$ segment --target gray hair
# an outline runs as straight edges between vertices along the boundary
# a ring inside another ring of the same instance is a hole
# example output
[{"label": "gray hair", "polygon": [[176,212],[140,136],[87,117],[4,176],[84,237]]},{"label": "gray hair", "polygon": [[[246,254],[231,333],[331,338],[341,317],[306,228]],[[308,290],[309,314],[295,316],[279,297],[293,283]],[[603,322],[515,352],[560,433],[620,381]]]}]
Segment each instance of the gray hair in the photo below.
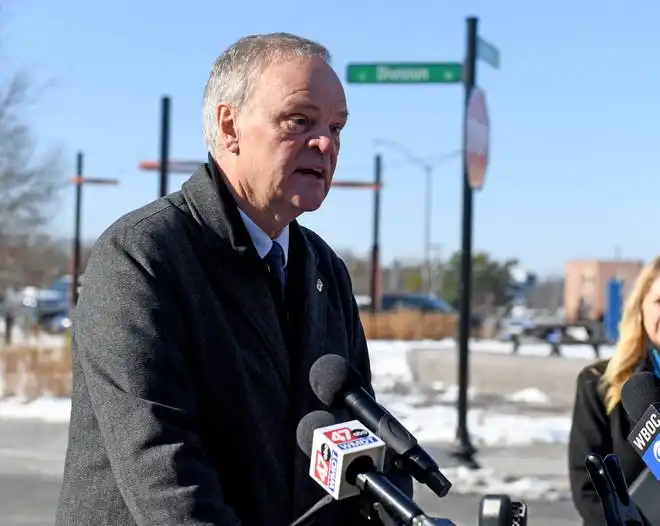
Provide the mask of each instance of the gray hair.
[{"label": "gray hair", "polygon": [[287,33],[273,33],[261,35],[252,35],[240,39],[222,53],[214,63],[204,91],[202,112],[204,141],[209,152],[213,154],[218,150],[219,134],[217,127],[217,106],[222,103],[228,104],[239,110],[249,107],[249,101],[253,88],[254,78],[269,65],[298,57],[319,57],[329,63],[331,59],[329,51],[323,46],[313,41]]}]

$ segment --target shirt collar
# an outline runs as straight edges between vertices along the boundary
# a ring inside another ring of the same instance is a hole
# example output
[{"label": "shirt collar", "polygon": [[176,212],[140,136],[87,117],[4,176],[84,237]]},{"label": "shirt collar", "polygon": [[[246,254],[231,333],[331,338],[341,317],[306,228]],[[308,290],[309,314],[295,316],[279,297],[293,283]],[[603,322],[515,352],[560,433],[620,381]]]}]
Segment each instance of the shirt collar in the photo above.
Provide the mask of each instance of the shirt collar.
[{"label": "shirt collar", "polygon": [[274,240],[282,247],[284,255],[285,267],[288,262],[289,238],[289,226],[287,225],[277,237],[273,240],[251,219],[239,208],[239,212],[257,252],[261,260],[268,254],[272,247]]}]

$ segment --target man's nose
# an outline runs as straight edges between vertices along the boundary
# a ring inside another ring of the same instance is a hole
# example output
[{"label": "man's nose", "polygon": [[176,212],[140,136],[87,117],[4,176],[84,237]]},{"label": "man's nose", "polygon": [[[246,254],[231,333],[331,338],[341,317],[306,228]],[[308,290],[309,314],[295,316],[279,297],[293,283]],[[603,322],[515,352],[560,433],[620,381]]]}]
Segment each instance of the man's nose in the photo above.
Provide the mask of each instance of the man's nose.
[{"label": "man's nose", "polygon": [[334,138],[329,130],[320,133],[311,137],[308,143],[311,148],[318,149],[321,153],[326,154],[333,153],[336,147]]}]

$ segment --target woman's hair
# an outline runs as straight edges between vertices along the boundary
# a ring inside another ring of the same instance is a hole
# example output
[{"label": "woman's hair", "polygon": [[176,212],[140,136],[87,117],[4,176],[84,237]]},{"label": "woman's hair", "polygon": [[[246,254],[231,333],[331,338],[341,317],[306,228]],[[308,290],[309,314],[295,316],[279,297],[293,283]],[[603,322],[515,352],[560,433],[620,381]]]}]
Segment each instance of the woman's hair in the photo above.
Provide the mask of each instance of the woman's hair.
[{"label": "woman's hair", "polygon": [[642,304],[652,284],[660,275],[660,257],[657,257],[642,270],[636,281],[633,289],[625,303],[619,327],[619,339],[614,353],[607,366],[601,381],[601,388],[605,395],[605,405],[607,413],[611,413],[615,406],[620,402],[622,386],[629,379],[646,352],[647,339],[643,324],[642,311]]}]

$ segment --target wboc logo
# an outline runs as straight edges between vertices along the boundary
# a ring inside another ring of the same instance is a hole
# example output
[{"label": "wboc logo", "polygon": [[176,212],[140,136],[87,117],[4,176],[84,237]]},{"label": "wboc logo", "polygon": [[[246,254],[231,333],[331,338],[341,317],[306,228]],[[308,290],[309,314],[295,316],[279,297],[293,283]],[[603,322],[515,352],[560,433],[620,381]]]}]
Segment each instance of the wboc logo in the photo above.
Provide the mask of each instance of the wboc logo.
[{"label": "wboc logo", "polygon": [[660,440],[656,440],[652,446],[652,450],[655,461],[660,463]]}]

